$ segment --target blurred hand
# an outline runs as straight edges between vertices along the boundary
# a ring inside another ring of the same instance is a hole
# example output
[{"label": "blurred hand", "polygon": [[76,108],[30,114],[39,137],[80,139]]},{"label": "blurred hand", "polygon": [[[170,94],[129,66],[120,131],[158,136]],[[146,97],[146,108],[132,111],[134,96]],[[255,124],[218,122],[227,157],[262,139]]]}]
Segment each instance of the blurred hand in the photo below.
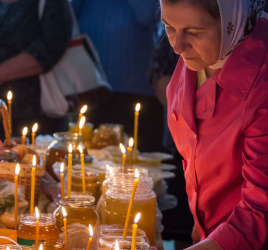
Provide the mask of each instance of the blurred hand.
[{"label": "blurred hand", "polygon": [[191,236],[193,243],[194,244],[198,244],[196,243],[200,242],[200,237],[196,229],[195,225],[194,224],[192,231]]}]

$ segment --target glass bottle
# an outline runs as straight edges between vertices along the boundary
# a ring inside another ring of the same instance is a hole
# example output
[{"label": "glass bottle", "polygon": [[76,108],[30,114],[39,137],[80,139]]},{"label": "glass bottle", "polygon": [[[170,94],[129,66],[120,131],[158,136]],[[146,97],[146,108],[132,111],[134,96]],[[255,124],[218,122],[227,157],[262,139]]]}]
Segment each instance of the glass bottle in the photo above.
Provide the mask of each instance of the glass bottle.
[{"label": "glass bottle", "polygon": [[[36,218],[35,214],[23,214],[20,216],[17,236],[18,234],[17,242],[22,245],[24,245],[31,246],[35,244],[36,228]],[[59,238],[59,231],[56,225],[56,221],[55,217],[51,214],[46,213],[42,213],[40,214],[39,223],[39,241],[50,240],[58,240]]]},{"label": "glass bottle", "polygon": [[59,206],[54,212],[56,219],[56,224],[60,231],[61,230],[63,226],[63,220],[62,209],[60,208],[64,207],[66,211],[67,215],[67,224],[72,224],[77,223],[86,225],[88,227],[89,224],[94,228],[99,219],[94,207],[95,199],[93,196],[84,196],[74,195],[70,197],[72,198],[67,198],[59,201]]},{"label": "glass bottle", "polygon": [[[110,225],[115,224],[119,224],[124,225],[127,213],[134,182],[135,178],[134,176],[126,176],[121,174],[113,177],[109,183],[109,189],[106,193],[105,198],[105,220],[106,224]],[[130,224],[134,224],[134,218],[140,211],[141,217],[139,221],[139,228],[145,231],[151,246],[154,246],[155,242],[155,235],[156,199],[156,195],[153,190],[153,180],[149,177],[139,178],[139,180],[135,195],[129,223]]]},{"label": "glass bottle", "polygon": [[61,132],[59,133],[54,133],[53,136],[55,139],[49,146],[46,155],[45,164],[47,172],[56,180],[59,181],[59,180],[53,170],[52,165],[56,162],[64,162],[65,155],[69,154],[68,153],[68,148],[69,144],[72,144],[73,150],[74,153],[78,139],[78,145],[82,146],[83,150],[85,150],[85,148],[81,141],[81,136],[76,133],[65,132]]}]

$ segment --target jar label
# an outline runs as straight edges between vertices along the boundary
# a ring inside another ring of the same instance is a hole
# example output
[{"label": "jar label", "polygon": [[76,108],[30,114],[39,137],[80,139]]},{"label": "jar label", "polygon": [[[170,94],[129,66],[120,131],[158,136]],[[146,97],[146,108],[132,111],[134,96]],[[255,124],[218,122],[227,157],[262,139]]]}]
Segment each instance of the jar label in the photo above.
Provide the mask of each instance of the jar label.
[{"label": "jar label", "polygon": [[31,246],[35,245],[35,240],[31,240],[19,238],[17,238],[17,243],[21,245]]}]

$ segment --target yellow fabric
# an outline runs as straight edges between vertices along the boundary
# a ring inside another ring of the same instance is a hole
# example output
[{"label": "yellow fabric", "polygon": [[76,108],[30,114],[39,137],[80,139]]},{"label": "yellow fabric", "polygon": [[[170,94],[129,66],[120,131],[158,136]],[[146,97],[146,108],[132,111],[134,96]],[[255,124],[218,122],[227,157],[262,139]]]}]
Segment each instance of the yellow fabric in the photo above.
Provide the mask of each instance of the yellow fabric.
[{"label": "yellow fabric", "polygon": [[197,90],[208,78],[204,69],[202,70],[197,72]]}]

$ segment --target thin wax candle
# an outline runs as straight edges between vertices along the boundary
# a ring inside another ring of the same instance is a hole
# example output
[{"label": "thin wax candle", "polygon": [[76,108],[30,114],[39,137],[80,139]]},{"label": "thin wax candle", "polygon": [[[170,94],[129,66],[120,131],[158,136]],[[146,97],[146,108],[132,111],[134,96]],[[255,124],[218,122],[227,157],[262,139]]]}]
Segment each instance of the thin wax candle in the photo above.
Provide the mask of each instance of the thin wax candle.
[{"label": "thin wax candle", "polygon": [[12,112],[11,108],[12,104],[12,92],[10,91],[8,91],[7,98],[8,102],[8,106],[9,118],[10,131],[12,131]]},{"label": "thin wax candle", "polygon": [[122,169],[123,173],[125,173],[126,159],[126,150],[124,146],[122,146],[124,145],[120,143],[119,145],[122,152]]},{"label": "thin wax candle", "polygon": [[20,170],[20,165],[17,163],[15,170],[15,175],[14,179],[15,185],[15,202],[14,206],[15,222],[15,230],[17,229],[18,223],[18,205],[17,201],[18,193],[18,177]]},{"label": "thin wax candle", "polygon": [[34,213],[34,204],[35,188],[35,181],[36,165],[36,157],[34,154],[32,164],[31,184],[31,196],[30,209],[30,213]]},{"label": "thin wax candle", "polygon": [[68,250],[68,241],[67,226],[67,214],[63,206],[62,209],[63,219],[64,227],[65,243],[65,250]]},{"label": "thin wax candle", "polygon": [[62,161],[60,169],[61,175],[60,173],[61,179],[61,187],[62,199],[64,200],[65,197],[64,192],[64,164]]},{"label": "thin wax candle", "polygon": [[135,194],[139,180],[139,173],[138,169],[135,169],[135,178],[132,191],[129,205],[126,219],[125,224],[123,235],[123,239],[125,239],[126,238],[127,230],[129,224],[130,216],[134,200]]},{"label": "thin wax candle", "polygon": [[91,225],[89,225],[89,236],[90,236],[88,241],[87,250],[90,250],[91,245],[93,236],[93,231]]},{"label": "thin wax candle", "polygon": [[36,123],[35,123],[32,128],[32,146],[34,149],[35,143],[35,135],[37,134],[35,134],[38,128],[38,124]]},{"label": "thin wax candle", "polygon": [[137,153],[138,137],[138,124],[139,112],[141,107],[140,103],[137,103],[135,109],[135,114],[134,129],[134,162],[136,162],[137,158]]},{"label": "thin wax candle", "polygon": [[39,212],[36,206],[35,208],[36,222],[36,233],[35,246],[37,250],[38,248],[39,234]]},{"label": "thin wax candle", "polygon": [[134,141],[133,138],[130,138],[129,141],[129,145],[127,149],[129,153],[129,164],[131,168],[132,166],[132,149]]},{"label": "thin wax candle", "polygon": [[81,165],[82,179],[82,184],[83,192],[84,194],[86,190],[85,183],[85,177],[84,162],[84,155],[83,150],[81,145],[79,145],[80,157],[81,161]]},{"label": "thin wax candle", "polygon": [[138,213],[135,218],[134,221],[132,232],[132,243],[131,250],[135,250],[136,248],[136,238],[138,225],[137,224],[140,218],[141,214],[142,213]]},{"label": "thin wax candle", "polygon": [[68,160],[68,187],[67,194],[68,198],[70,198],[71,190],[71,176],[72,160],[72,144],[69,144],[68,151],[69,149]]},{"label": "thin wax candle", "polygon": [[28,128],[26,127],[24,127],[22,133],[22,145],[25,145],[26,136],[28,132]]}]

